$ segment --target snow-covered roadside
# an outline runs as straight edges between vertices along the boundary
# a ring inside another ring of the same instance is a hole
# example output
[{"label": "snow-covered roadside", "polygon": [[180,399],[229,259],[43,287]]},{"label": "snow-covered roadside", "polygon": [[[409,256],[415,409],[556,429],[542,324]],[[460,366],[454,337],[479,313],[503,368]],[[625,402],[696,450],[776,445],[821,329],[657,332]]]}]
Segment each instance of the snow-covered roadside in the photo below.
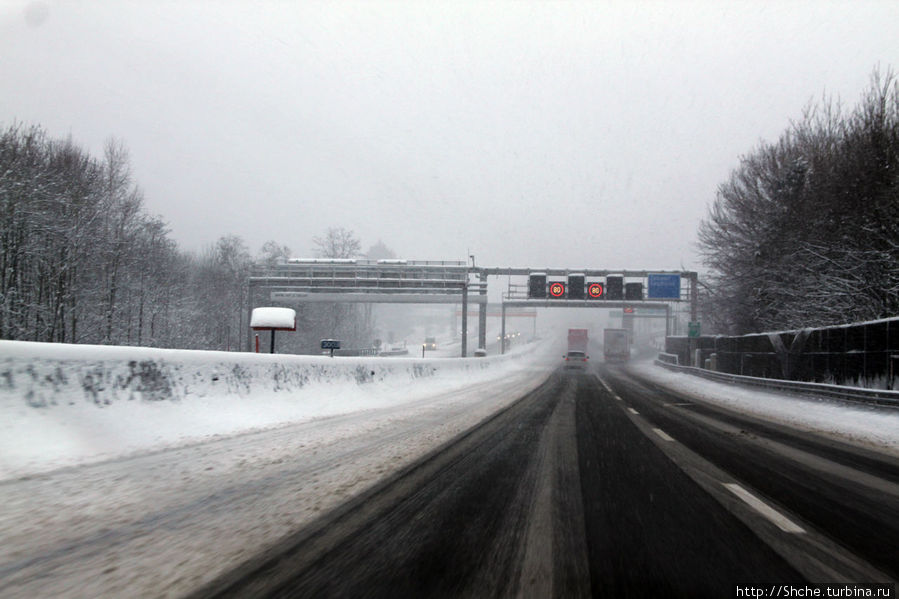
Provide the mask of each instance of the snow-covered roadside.
[{"label": "snow-covered roadside", "polygon": [[503,377],[527,367],[535,347],[523,347],[507,355],[479,359],[339,358],[74,345],[0,341],[0,480],[138,453],[169,448],[249,431],[267,429],[329,416],[392,406]]},{"label": "snow-covered roadside", "polygon": [[397,390],[393,405],[296,423],[268,430],[209,439],[201,443],[69,469],[57,470],[29,478],[0,482],[4,506],[0,516],[0,596],[9,597],[172,597],[181,596],[252,556],[278,540],[481,421],[540,384],[557,362],[550,360],[545,368],[533,363],[506,372],[502,377],[435,394],[436,384]]},{"label": "snow-covered roadside", "polygon": [[852,404],[831,399],[794,396],[781,393],[774,393],[711,381],[685,373],[674,372],[655,365],[650,360],[631,363],[627,368],[638,376],[663,386],[688,393],[703,401],[720,405],[765,419],[818,433],[892,454],[899,455],[899,410],[887,408]]}]

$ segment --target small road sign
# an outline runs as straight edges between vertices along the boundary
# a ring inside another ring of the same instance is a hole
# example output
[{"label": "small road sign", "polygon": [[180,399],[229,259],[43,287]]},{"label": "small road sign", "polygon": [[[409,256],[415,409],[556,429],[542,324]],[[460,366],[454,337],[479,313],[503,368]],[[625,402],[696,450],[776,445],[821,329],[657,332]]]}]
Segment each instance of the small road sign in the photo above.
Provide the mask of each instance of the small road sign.
[{"label": "small road sign", "polygon": [[560,282],[554,282],[550,284],[549,289],[550,296],[554,298],[561,298],[565,296],[565,284]]},{"label": "small road sign", "polygon": [[588,285],[587,292],[589,298],[594,299],[598,299],[602,298],[604,292],[604,288],[602,283],[593,282]]},{"label": "small road sign", "polygon": [[322,339],[321,342],[321,350],[330,350],[330,357],[334,358],[334,350],[340,349],[341,343],[339,340],[333,339]]}]

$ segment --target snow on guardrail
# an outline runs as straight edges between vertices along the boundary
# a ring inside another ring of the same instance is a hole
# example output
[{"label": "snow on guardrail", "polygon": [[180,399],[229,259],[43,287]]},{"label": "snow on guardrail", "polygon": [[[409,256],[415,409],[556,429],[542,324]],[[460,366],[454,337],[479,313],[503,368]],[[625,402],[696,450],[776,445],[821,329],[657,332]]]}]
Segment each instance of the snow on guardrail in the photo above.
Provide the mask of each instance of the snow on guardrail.
[{"label": "snow on guardrail", "polygon": [[676,372],[682,372],[721,382],[758,387],[780,391],[831,398],[895,408],[899,408],[899,391],[887,391],[818,383],[814,383],[745,376],[718,372],[695,367],[677,365],[662,359],[656,359],[655,364]]}]

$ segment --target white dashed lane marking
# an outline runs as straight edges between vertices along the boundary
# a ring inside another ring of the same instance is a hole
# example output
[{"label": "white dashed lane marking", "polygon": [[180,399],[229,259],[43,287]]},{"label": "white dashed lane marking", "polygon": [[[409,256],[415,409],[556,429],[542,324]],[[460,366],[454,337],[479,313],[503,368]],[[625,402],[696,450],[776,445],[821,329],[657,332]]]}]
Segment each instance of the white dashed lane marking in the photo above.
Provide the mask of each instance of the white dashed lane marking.
[{"label": "white dashed lane marking", "polygon": [[723,483],[726,488],[733,493],[756,511],[784,531],[788,533],[805,533],[804,529],[751,493],[738,484],[732,483]]},{"label": "white dashed lane marking", "polygon": [[653,428],[653,431],[661,438],[666,441],[674,441],[674,439],[665,432],[662,430],[658,428]]}]

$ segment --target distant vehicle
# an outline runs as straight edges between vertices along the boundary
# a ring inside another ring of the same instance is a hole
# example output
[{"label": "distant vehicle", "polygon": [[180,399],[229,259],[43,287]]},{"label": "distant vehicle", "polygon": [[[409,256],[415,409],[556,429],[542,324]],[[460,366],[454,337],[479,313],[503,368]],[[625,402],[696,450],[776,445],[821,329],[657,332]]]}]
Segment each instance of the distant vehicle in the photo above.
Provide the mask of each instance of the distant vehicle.
[{"label": "distant vehicle", "polygon": [[426,337],[424,344],[424,349],[429,350],[436,350],[437,346],[436,337]]},{"label": "distant vehicle", "polygon": [[565,362],[564,367],[566,369],[577,369],[581,370],[586,368],[589,357],[585,352],[579,351],[568,351],[563,357]]},{"label": "distant vehicle", "polygon": [[577,351],[587,353],[588,337],[588,329],[568,329],[568,352]]},{"label": "distant vehicle", "polygon": [[604,355],[605,362],[627,362],[630,357],[629,332],[625,329],[604,329],[604,347],[603,351]]},{"label": "distant vehicle", "polygon": [[409,355],[408,348],[404,345],[391,345],[388,349],[380,351],[378,354],[380,356],[398,356]]},{"label": "distant vehicle", "polygon": [[474,355],[476,357],[485,357],[487,356],[487,352],[485,348],[479,348],[475,350]]}]

